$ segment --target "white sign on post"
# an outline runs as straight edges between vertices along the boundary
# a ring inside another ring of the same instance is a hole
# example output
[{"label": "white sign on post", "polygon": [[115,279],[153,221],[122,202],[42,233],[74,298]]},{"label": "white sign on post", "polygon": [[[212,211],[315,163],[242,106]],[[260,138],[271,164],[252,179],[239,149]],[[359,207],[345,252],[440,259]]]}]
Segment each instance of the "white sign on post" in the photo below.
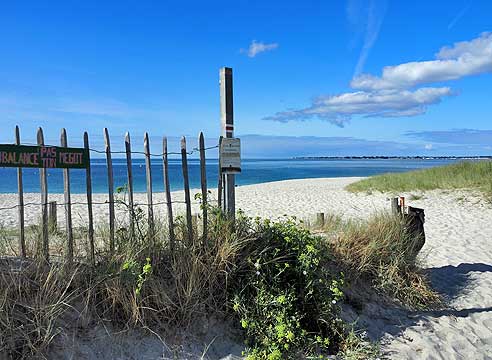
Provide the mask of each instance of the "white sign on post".
[{"label": "white sign on post", "polygon": [[241,172],[240,143],[240,138],[222,138],[220,150],[220,164],[222,173],[230,174],[239,173]]}]

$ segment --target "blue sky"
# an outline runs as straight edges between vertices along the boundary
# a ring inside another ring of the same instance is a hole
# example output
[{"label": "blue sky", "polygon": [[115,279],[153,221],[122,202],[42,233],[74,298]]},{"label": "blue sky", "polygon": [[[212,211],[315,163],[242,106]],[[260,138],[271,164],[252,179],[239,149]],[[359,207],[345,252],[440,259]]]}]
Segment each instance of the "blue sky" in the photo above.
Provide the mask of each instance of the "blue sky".
[{"label": "blue sky", "polygon": [[150,132],[154,149],[162,136],[191,135],[193,144],[198,131],[205,131],[208,144],[213,144],[220,132],[218,73],[221,65],[234,68],[235,121],[236,135],[244,137],[243,154],[252,157],[311,155],[492,155],[492,33],[492,2],[488,0],[426,1],[349,0],[345,1],[103,1],[3,2],[0,13],[0,119],[2,126],[0,142],[12,142],[14,125],[20,124],[24,141],[34,141],[37,126],[43,126],[48,143],[57,144],[61,127],[67,128],[71,145],[80,145],[83,131],[88,130],[94,147],[102,147],[102,128],[108,126],[115,148],[122,148],[124,132],[129,131],[139,147],[145,130]]}]

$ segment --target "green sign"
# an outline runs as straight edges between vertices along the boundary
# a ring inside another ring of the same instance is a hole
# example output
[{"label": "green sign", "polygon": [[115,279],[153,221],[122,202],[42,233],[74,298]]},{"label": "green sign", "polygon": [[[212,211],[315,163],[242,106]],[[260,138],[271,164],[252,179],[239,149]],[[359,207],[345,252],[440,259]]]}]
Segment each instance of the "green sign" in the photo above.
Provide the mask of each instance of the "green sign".
[{"label": "green sign", "polygon": [[7,144],[0,144],[0,167],[18,167],[41,168],[75,168],[84,169],[88,167],[89,163],[89,155],[88,150],[81,148],[76,148],[49,146],[30,146]]}]

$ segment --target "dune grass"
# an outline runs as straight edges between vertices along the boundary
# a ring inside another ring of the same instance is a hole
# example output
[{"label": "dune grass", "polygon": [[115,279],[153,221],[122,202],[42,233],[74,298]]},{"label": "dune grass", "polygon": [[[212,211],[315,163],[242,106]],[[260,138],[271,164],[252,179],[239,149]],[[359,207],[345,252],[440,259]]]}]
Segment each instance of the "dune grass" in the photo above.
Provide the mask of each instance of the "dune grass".
[{"label": "dune grass", "polygon": [[[31,258],[23,260],[14,256],[0,257],[0,358],[44,358],[49,355],[50,346],[58,336],[71,333],[73,327],[96,326],[103,321],[116,329],[137,328],[154,334],[192,326],[207,316],[232,319],[247,341],[247,358],[252,360],[271,359],[293,359],[309,355],[339,354],[341,358],[366,359],[377,357],[376,349],[359,338],[341,318],[339,305],[348,299],[348,286],[360,280],[378,293],[382,292],[410,307],[424,308],[435,299],[427,281],[418,268],[412,246],[414,240],[410,237],[402,220],[385,214],[376,216],[368,221],[346,221],[337,216],[331,216],[322,230],[326,236],[320,236],[302,226],[295,219],[286,219],[275,222],[249,218],[239,213],[234,223],[218,209],[210,207],[207,242],[202,241],[198,224],[194,223],[193,243],[188,243],[184,218],[177,216],[176,251],[171,254],[165,227],[159,224],[155,237],[150,238],[144,217],[136,219],[142,229],[132,236],[124,226],[116,231],[116,251],[111,254],[101,247],[96,253],[96,268],[92,268],[84,259],[85,245],[79,243],[77,261],[68,266],[59,255],[49,265]],[[0,249],[8,250],[13,247],[12,231],[4,228],[0,233]],[[51,251],[63,251],[61,242],[53,247]],[[31,240],[35,243],[37,231],[33,226]],[[104,228],[98,231],[104,239]]]},{"label": "dune grass", "polygon": [[422,309],[437,308],[441,306],[440,296],[432,288],[430,282],[420,266],[417,256],[420,239],[411,233],[406,219],[386,212],[376,213],[364,220],[345,220],[335,215],[328,216],[322,231],[328,235],[330,247],[335,260],[343,270],[349,280],[354,283],[357,289],[353,295],[358,296],[357,292],[362,292],[360,284],[370,284],[369,288],[396,300],[406,307],[412,309]]},{"label": "dune grass", "polygon": [[389,192],[408,192],[417,190],[421,191],[439,189],[469,189],[481,191],[489,200],[492,199],[492,161],[465,161],[454,164],[426,169],[401,173],[390,173],[371,177],[351,184],[347,186],[347,190],[353,192],[368,192],[372,191]]}]

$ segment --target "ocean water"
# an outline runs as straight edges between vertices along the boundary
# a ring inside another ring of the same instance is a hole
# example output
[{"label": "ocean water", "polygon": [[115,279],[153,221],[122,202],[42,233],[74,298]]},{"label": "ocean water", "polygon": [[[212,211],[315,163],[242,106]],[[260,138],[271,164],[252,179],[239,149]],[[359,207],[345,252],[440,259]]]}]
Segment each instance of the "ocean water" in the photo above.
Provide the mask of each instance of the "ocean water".
[{"label": "ocean water", "polygon": [[[366,160],[354,159],[325,159],[321,160],[301,159],[247,159],[242,161],[242,173],[236,176],[236,184],[241,185],[253,184],[290,179],[334,177],[351,177],[368,176],[391,172],[401,172],[449,164],[457,160],[447,159],[434,159],[430,160],[416,159],[370,159]],[[93,159],[91,164],[93,193],[107,193],[107,167],[104,159]],[[12,193],[17,192],[17,173],[15,168],[0,168],[0,193]],[[145,164],[143,159],[134,159],[132,168],[134,180],[134,191],[139,192],[146,192]],[[171,190],[179,190],[183,188],[183,181],[181,163],[180,159],[171,159],[169,167]],[[24,192],[39,192],[39,170],[24,168],[23,172]],[[123,186],[127,181],[126,159],[113,159],[114,187]],[[162,161],[156,159],[151,162],[153,192],[160,192],[164,190]],[[48,169],[48,189],[50,193],[63,193],[63,177],[61,169]],[[86,189],[85,178],[85,170],[71,169],[71,193],[84,193]],[[189,158],[188,163],[191,188],[200,188],[200,177],[199,160]],[[218,160],[207,160],[207,180],[209,189],[217,186],[218,172]]]}]

